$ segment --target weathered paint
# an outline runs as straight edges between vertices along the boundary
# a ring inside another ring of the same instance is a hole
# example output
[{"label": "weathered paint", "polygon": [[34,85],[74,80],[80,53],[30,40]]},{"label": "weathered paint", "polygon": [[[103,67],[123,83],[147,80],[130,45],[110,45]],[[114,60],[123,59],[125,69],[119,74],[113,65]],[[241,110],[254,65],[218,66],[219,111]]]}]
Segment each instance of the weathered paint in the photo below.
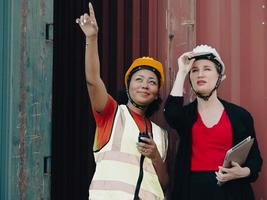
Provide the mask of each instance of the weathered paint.
[{"label": "weathered paint", "polygon": [[[220,53],[226,65],[226,73],[227,77],[220,87],[220,95],[225,98],[244,107],[251,112],[254,118],[254,123],[261,152],[264,160],[267,160],[267,149],[266,145],[267,139],[267,125],[266,121],[267,109],[267,72],[266,68],[267,42],[266,38],[267,32],[266,22],[267,20],[267,0],[237,0],[233,1],[229,0],[225,1],[215,0],[202,0],[197,2],[197,43],[207,43],[215,46]],[[253,184],[256,198],[260,200],[267,199],[267,170],[266,163],[264,161],[262,171],[258,180]]]},{"label": "weathered paint", "polygon": [[[166,81],[162,89],[161,94],[164,100],[169,94],[176,76],[178,69],[177,63],[177,59],[182,52],[188,51],[192,48],[195,43],[195,0],[170,0],[166,1],[158,1],[155,4],[154,1],[149,1],[149,35],[149,54],[158,58],[163,64],[165,69]],[[166,127],[166,123],[161,114],[154,117],[159,123]],[[189,98],[190,96],[186,94],[186,97]]]},{"label": "weathered paint", "polygon": [[[6,79],[0,79],[6,81],[6,94],[10,101],[5,101],[6,110],[9,117],[7,126],[4,133],[0,132],[1,136],[8,144],[0,149],[4,151],[5,159],[0,163],[1,173],[6,173],[4,182],[1,175],[1,199],[10,200],[17,199],[21,200],[28,199],[50,199],[50,171],[44,172],[44,160],[51,155],[50,149],[51,137],[51,120],[52,70],[52,45],[51,41],[46,41],[45,36],[46,23],[52,23],[53,17],[53,1],[36,0],[38,1],[24,0],[17,2],[10,0],[5,19],[8,25],[6,30],[9,34],[5,36],[3,41],[8,40],[8,45],[1,44],[1,48],[7,46],[10,48],[5,48],[9,56],[4,64]],[[3,188],[6,189],[2,195]]]},{"label": "weathered paint", "polygon": [[26,36],[27,26],[28,6],[28,2],[27,0],[23,0],[21,3],[21,17],[20,38],[20,47],[19,80],[19,113],[18,117],[19,125],[19,181],[19,198],[20,200],[24,200],[25,198],[26,183],[25,160],[25,137],[26,121],[25,117],[26,113],[25,103],[26,99],[25,82],[25,54]]}]

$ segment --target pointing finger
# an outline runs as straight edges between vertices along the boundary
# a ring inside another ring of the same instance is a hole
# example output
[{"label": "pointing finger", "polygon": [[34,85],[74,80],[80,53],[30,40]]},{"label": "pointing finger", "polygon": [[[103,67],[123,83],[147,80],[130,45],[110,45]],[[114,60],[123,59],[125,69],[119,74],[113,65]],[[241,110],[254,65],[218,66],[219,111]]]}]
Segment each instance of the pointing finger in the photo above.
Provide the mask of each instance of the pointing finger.
[{"label": "pointing finger", "polygon": [[95,17],[95,15],[93,7],[90,1],[89,3],[89,11],[90,17]]}]

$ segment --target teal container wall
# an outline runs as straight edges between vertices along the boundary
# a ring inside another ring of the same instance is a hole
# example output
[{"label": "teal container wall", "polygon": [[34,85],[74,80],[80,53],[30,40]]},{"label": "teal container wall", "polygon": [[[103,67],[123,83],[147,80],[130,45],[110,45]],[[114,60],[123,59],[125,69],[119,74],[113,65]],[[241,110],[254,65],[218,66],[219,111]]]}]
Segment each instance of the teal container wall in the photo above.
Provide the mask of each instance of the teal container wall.
[{"label": "teal container wall", "polygon": [[1,124],[1,156],[0,169],[1,175],[0,196],[1,200],[12,200],[16,199],[23,200],[50,199],[50,183],[49,162],[45,173],[44,163],[45,157],[51,156],[51,138],[52,86],[52,42],[46,39],[46,24],[52,22],[53,18],[53,0],[23,0],[19,1],[9,0],[1,0],[1,19],[0,24],[4,31],[0,33],[1,72],[0,76],[1,80],[1,94],[0,98]]},{"label": "teal container wall", "polygon": [[10,41],[9,32],[10,27],[8,22],[9,18],[9,14],[8,11],[10,7],[9,1],[1,0],[0,3],[0,62],[0,178],[0,199],[3,200],[8,199],[9,189],[9,181],[8,183],[10,160],[10,153],[9,149],[11,144],[10,143],[10,134],[8,134],[9,115],[10,117],[8,102],[10,102],[10,98],[9,91],[10,86],[8,77],[10,76],[10,68],[8,67],[9,63],[9,53],[8,49],[10,49],[8,41]]}]

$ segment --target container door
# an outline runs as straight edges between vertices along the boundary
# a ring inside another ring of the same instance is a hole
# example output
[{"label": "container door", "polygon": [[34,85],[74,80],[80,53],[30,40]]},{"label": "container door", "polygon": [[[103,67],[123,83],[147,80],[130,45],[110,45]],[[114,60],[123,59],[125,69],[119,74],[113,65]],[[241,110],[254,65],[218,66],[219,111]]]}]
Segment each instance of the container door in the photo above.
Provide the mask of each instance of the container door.
[{"label": "container door", "polygon": [[1,151],[0,171],[1,175],[0,184],[0,199],[6,200],[23,199],[50,199],[50,161],[51,131],[52,67],[53,29],[52,25],[53,15],[53,1],[33,0],[28,1],[24,0],[19,2],[12,0],[8,1],[1,1],[1,15],[0,24],[1,28],[0,39],[1,72],[0,77],[1,94],[0,103]]}]

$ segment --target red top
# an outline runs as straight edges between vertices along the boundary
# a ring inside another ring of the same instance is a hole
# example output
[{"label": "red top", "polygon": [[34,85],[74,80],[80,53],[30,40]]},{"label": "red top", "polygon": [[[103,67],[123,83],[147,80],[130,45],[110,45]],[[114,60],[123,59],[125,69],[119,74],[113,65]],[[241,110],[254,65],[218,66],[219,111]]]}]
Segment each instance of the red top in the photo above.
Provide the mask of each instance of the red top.
[{"label": "red top", "polygon": [[[108,141],[109,140],[113,125],[113,123],[117,106],[117,103],[110,95],[104,109],[101,113],[99,113],[93,110],[93,114],[96,122],[97,129],[96,136],[94,144],[94,149],[95,151],[101,149]],[[143,116],[140,115],[130,110],[130,112],[140,131],[141,132],[145,132],[145,130],[151,131],[151,124],[149,120]]]},{"label": "red top", "polygon": [[193,126],[192,131],[192,150],[191,171],[217,171],[219,166],[223,164],[224,157],[227,150],[232,147],[232,129],[231,124],[226,112],[224,111],[218,123],[211,127],[210,128],[206,127],[201,118],[199,113],[197,120]]}]

